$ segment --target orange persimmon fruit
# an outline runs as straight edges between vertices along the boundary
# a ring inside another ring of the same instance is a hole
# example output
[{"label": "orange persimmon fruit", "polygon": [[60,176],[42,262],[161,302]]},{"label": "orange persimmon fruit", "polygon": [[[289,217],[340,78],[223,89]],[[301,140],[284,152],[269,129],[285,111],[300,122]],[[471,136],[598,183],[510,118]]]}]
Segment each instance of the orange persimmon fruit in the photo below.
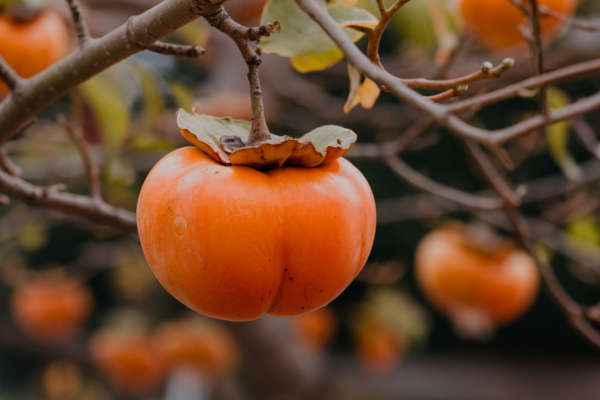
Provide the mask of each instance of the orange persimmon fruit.
[{"label": "orange persimmon fruit", "polygon": [[57,342],[70,338],[79,332],[90,315],[93,307],[93,297],[90,289],[77,279],[54,275],[43,274],[25,283],[14,292],[11,299],[12,314],[18,324],[27,335],[39,341],[46,342]]},{"label": "orange persimmon fruit", "polygon": [[137,396],[149,393],[159,388],[163,383],[165,376],[165,362],[155,349],[149,336],[140,332],[125,332],[105,329],[94,334],[90,340],[90,356],[92,363],[106,378],[108,382],[116,391],[132,396]]},{"label": "orange persimmon fruit", "polygon": [[155,347],[165,360],[169,369],[173,370],[184,368],[196,371],[204,376],[217,378],[229,372],[236,364],[238,357],[238,351],[234,340],[224,328],[214,323],[202,322],[190,320],[183,320],[179,321],[170,321],[162,323],[154,335],[153,340]]},{"label": "orange persimmon fruit", "polygon": [[137,210],[138,231],[144,252],[150,266],[160,282],[178,300],[201,314],[226,320],[241,321],[253,320],[263,315],[290,316],[310,312],[326,305],[339,295],[360,272],[371,250],[375,231],[375,203],[370,187],[361,173],[348,161],[342,158],[311,168],[287,166],[265,170],[259,170],[244,166],[228,166],[218,162],[197,148],[187,147],[174,151],[161,160],[150,173],[140,193]]},{"label": "orange persimmon fruit", "polygon": [[528,310],[536,297],[539,285],[539,278],[535,262],[529,254],[515,247],[514,243],[508,240],[495,238],[484,243],[478,243],[472,232],[468,232],[462,225],[452,225],[435,230],[422,239],[417,249],[415,264],[417,281],[422,291],[431,304],[451,319],[458,331],[472,337],[488,334],[498,326],[513,322]]},{"label": "orange persimmon fruit", "polygon": [[[0,54],[13,69],[22,77],[28,78],[42,71],[66,56],[70,49],[70,38],[67,26],[58,13],[51,10],[45,10],[31,19],[23,21],[16,20],[6,13],[0,13]],[[8,93],[8,88],[0,82],[0,98]]]},{"label": "orange persimmon fruit", "polygon": [[367,324],[358,327],[354,335],[354,339],[356,355],[360,364],[365,370],[373,373],[386,372],[390,370],[399,363],[404,353],[404,346],[403,342],[393,330],[381,324]]},{"label": "orange persimmon fruit", "polygon": [[331,341],[336,333],[337,321],[334,313],[329,307],[324,307],[315,311],[292,318],[292,323],[294,334],[298,341],[311,350],[322,351]]},{"label": "orange persimmon fruit", "polygon": [[[460,9],[466,28],[490,50],[504,50],[526,45],[526,42],[519,28],[526,23],[522,11],[509,0],[461,0]],[[552,16],[541,15],[540,20],[540,27],[543,39],[550,40],[557,36],[565,25],[565,21]],[[562,14],[568,17],[573,15],[577,7],[577,0],[538,0],[539,6],[544,6],[556,13]]]}]

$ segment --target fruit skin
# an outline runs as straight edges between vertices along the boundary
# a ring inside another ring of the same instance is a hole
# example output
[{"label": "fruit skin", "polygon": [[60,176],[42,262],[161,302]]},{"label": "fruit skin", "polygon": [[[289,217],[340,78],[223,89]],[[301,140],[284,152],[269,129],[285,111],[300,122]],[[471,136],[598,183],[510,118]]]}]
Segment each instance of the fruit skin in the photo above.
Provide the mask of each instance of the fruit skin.
[{"label": "fruit skin", "polygon": [[154,335],[153,340],[155,347],[165,360],[169,369],[174,370],[183,367],[196,371],[202,375],[217,378],[229,372],[236,364],[238,357],[238,352],[235,342],[225,329],[214,324],[202,323],[189,320],[171,321],[162,323]]},{"label": "fruit skin", "polygon": [[221,165],[196,148],[188,147],[170,153],[154,167],[141,190],[137,211],[138,230],[143,249],[150,266],[160,282],[174,297],[201,314],[232,321],[253,320],[265,314],[288,316],[306,313],[326,305],[340,294],[358,274],[366,261],[372,247],[376,224],[374,199],[367,181],[351,163],[343,158],[315,168],[285,167],[262,171],[246,167]]},{"label": "fruit skin", "polygon": [[[47,68],[65,56],[69,52],[70,46],[69,32],[61,17],[54,11],[46,10],[30,21],[22,22],[15,22],[6,14],[0,13],[0,54],[13,69],[22,77],[28,78]],[[0,97],[8,93],[8,88],[0,82]]]},{"label": "fruit skin", "polygon": [[[520,10],[508,0],[461,0],[460,9],[466,27],[490,50],[502,50],[527,45],[518,27],[526,22]],[[538,0],[539,6],[545,6],[554,11],[567,16],[572,16],[577,8],[577,0]],[[557,18],[540,16],[540,23],[541,32],[544,39],[551,39],[559,34],[565,23]]]},{"label": "fruit skin", "polygon": [[92,362],[107,379],[113,388],[118,391],[132,396],[136,396],[148,393],[159,388],[163,383],[165,375],[165,362],[155,350],[149,337],[141,333],[127,333],[116,331],[105,330],[96,333],[90,340],[90,356]]},{"label": "fruit skin", "polygon": [[93,307],[93,297],[91,291],[79,281],[73,278],[45,278],[39,277],[27,282],[14,292],[11,300],[12,314],[23,331],[36,340],[46,342],[58,342],[70,338],[79,332],[90,315]]},{"label": "fruit skin", "polygon": [[446,227],[431,232],[419,244],[416,253],[416,276],[418,284],[429,301],[440,311],[451,317],[461,312],[476,311],[488,318],[491,323],[497,326],[509,323],[520,317],[531,305],[537,293],[539,285],[539,277],[534,260],[528,254],[509,245],[499,249],[493,254],[489,254],[471,245],[468,237],[462,229]]}]

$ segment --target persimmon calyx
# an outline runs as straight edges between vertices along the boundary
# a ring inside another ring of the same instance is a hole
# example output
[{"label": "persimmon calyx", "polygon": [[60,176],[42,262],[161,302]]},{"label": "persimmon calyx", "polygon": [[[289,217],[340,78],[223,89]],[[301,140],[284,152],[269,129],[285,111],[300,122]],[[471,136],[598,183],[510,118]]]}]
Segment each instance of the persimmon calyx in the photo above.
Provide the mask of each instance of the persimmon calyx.
[{"label": "persimmon calyx", "polygon": [[189,142],[217,161],[227,165],[237,165],[255,168],[276,167],[287,165],[314,167],[326,164],[344,155],[351,150],[357,138],[354,132],[345,128],[331,125],[320,127],[297,139],[286,136],[271,135],[271,139],[254,145],[247,145],[251,123],[246,121],[202,115],[191,114],[181,109],[177,114],[177,123],[180,131]]}]

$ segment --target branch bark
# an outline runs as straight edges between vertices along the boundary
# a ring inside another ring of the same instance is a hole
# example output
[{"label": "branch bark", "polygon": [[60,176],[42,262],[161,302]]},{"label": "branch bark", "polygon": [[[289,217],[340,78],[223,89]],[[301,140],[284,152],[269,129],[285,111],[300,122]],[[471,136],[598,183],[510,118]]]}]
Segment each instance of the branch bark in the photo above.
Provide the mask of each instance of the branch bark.
[{"label": "branch bark", "polygon": [[130,18],[128,22],[105,36],[97,39],[90,38],[80,47],[67,57],[36,76],[21,81],[19,96],[10,96],[0,103],[0,143],[6,142],[14,132],[42,109],[56,100],[73,88],[124,59],[151,46],[160,39],[201,16],[210,16],[221,10],[224,0],[165,0],[143,14]]}]

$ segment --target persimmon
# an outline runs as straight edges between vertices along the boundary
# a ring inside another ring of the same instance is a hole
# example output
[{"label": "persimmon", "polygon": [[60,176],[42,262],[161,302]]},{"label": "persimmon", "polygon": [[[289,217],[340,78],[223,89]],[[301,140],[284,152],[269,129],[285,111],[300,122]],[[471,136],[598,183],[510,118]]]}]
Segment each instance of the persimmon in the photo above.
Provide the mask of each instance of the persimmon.
[{"label": "persimmon", "polygon": [[25,283],[14,292],[11,299],[12,314],[20,327],[27,335],[39,341],[48,342],[56,342],[70,338],[79,332],[90,315],[93,307],[93,297],[91,291],[77,279],[54,275],[43,274]]},{"label": "persimmon", "polygon": [[[15,19],[6,13],[0,13],[0,54],[13,69],[22,77],[28,78],[42,71],[66,56],[70,48],[70,36],[66,25],[57,12],[46,10],[31,19],[23,20]],[[0,82],[0,98],[8,93],[8,88]]]},{"label": "persimmon", "polygon": [[146,334],[139,332],[124,332],[108,329],[95,333],[90,341],[90,353],[91,361],[106,378],[112,387],[117,391],[132,396],[142,395],[154,391],[162,385],[165,375],[165,362],[153,347],[151,338]]},{"label": "persimmon", "polygon": [[233,368],[238,358],[238,351],[233,339],[223,327],[212,323],[188,320],[164,322],[158,329],[153,338],[155,347],[165,360],[169,369],[173,370],[183,368],[194,370],[205,376],[216,378],[225,374]]},{"label": "persimmon", "polygon": [[[461,0],[460,9],[466,28],[490,50],[503,50],[525,45],[526,41],[518,27],[527,23],[520,9],[509,0]],[[543,38],[549,40],[557,36],[565,25],[565,21],[555,17],[542,15],[540,19],[540,27]],[[572,16],[577,9],[577,0],[538,0],[539,6],[544,6],[556,13],[562,14],[566,16]]]},{"label": "persimmon", "polygon": [[[365,178],[350,162],[341,158],[310,168],[289,166],[260,170],[244,166],[223,165],[197,148],[186,147],[176,150],[165,157],[153,168],[142,187],[137,208],[138,231],[144,252],[150,266],[160,282],[172,295],[195,311],[212,317],[236,321],[253,320],[265,314],[288,316],[306,313],[326,305],[340,294],[360,272],[370,252],[375,232],[375,205],[373,195]],[[214,124],[231,123],[226,119],[216,119]],[[270,153],[261,153],[265,159]]]},{"label": "persimmon", "polygon": [[356,352],[360,365],[366,370],[370,372],[383,372],[388,371],[396,365],[402,357],[404,350],[404,346],[402,341],[394,330],[381,324],[366,324],[361,326],[356,330],[354,339]]},{"label": "persimmon", "polygon": [[325,307],[318,310],[295,317],[292,321],[295,337],[306,347],[312,350],[321,351],[330,343],[336,333],[337,323],[334,312],[329,307]]},{"label": "persimmon", "polygon": [[426,297],[434,307],[451,318],[458,330],[470,336],[488,335],[495,327],[513,322],[528,310],[536,296],[539,284],[539,278],[535,262],[527,253],[517,248],[512,241],[501,239],[486,239],[484,243],[478,242],[474,236],[478,235],[481,242],[481,235],[470,232],[460,225],[452,225],[435,230],[426,236],[418,245],[415,262],[417,282]]}]

